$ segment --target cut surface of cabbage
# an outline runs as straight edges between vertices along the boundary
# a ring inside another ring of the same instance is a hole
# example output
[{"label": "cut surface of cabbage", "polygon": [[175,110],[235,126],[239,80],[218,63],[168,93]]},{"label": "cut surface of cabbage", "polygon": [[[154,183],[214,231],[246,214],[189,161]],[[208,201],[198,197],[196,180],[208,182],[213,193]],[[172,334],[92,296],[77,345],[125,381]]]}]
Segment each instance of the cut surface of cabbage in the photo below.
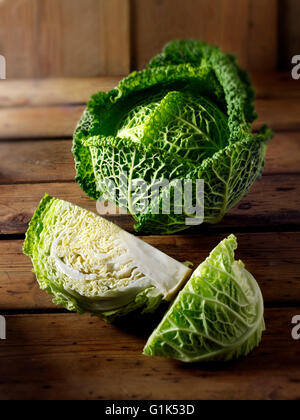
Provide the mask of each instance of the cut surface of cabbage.
[{"label": "cut surface of cabbage", "polygon": [[100,216],[69,203],[46,195],[40,204],[29,226],[24,246],[24,252],[31,257],[36,275],[42,289],[54,296],[54,302],[63,305],[68,309],[80,312],[88,311],[107,318],[113,318],[141,307],[146,311],[153,311],[162,300],[170,300],[179,288],[185,283],[191,272],[189,268],[180,263]]}]

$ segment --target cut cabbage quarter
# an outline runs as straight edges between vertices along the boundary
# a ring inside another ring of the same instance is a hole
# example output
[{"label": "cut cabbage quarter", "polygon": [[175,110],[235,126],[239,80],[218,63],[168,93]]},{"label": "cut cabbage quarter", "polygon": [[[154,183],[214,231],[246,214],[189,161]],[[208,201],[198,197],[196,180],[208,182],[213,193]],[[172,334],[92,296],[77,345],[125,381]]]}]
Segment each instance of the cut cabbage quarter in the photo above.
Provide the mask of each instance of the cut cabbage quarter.
[{"label": "cut cabbage quarter", "polygon": [[206,261],[199,266],[185,287],[180,293],[161,323],[151,336],[144,350],[144,355],[173,358],[185,362],[227,361],[247,354],[259,345],[265,327],[264,318],[264,305],[262,296],[259,286],[253,277],[245,268],[243,262],[234,260],[234,252],[237,247],[237,239],[232,235],[217,246]]},{"label": "cut cabbage quarter", "polygon": [[54,297],[54,303],[61,305],[69,310],[81,313],[88,312],[102,317],[108,320],[112,320],[117,316],[124,315],[131,311],[142,308],[143,312],[151,312],[155,310],[162,300],[168,301],[186,281],[191,272],[189,268],[173,259],[110,222],[95,214],[69,203],[46,195],[40,204],[34,215],[27,232],[24,247],[24,253],[32,259],[34,270],[41,288]]}]

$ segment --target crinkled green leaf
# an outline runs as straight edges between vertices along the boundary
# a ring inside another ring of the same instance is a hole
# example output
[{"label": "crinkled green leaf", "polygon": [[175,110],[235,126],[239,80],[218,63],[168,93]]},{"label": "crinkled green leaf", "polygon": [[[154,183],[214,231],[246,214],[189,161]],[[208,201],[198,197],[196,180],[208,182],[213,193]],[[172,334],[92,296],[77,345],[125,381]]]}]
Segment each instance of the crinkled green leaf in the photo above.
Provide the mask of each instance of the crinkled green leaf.
[{"label": "crinkled green leaf", "polygon": [[259,286],[253,277],[245,268],[243,263],[234,259],[237,242],[235,237],[231,235],[214,249],[207,260],[198,267],[185,287],[180,293],[160,324],[149,339],[144,351],[144,355],[172,358],[185,362],[227,361],[247,354],[259,345],[265,327],[264,318],[264,307],[263,300]]}]

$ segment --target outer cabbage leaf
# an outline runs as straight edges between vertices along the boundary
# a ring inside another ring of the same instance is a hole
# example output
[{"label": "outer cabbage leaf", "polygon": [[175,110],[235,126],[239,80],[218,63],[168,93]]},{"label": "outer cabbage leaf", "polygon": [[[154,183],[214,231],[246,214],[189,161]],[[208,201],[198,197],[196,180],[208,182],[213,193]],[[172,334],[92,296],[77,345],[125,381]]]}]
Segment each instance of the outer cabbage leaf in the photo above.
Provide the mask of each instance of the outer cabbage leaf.
[{"label": "outer cabbage leaf", "polygon": [[[267,145],[265,139],[268,134],[263,132],[259,135],[254,137],[250,136],[244,140],[228,146],[197,167],[190,162],[184,161],[175,155],[162,153],[159,149],[131,143],[130,139],[103,138],[95,137],[88,140],[95,170],[97,185],[102,194],[102,199],[117,203],[118,207],[128,209],[137,222],[135,226],[136,230],[149,233],[168,234],[187,229],[186,218],[190,216],[184,206],[181,214],[175,213],[175,207],[184,202],[183,193],[176,194],[176,179],[203,179],[205,183],[204,205],[204,221],[208,223],[217,223],[249,190],[254,182],[261,174],[264,164]],[[166,175],[170,183],[166,186],[161,188],[159,196],[151,201],[151,190],[161,183]],[[128,187],[133,179],[140,179],[147,183],[147,189],[146,194],[140,192],[138,186],[134,188]],[[170,214],[164,214],[163,207],[166,201],[170,202]],[[197,201],[197,188],[193,182],[193,203]],[[128,174],[128,177],[122,177],[122,173]],[[148,202],[152,204],[147,207]]]},{"label": "outer cabbage leaf", "polygon": [[162,300],[169,300],[189,277],[191,270],[184,265],[176,261],[115,225],[93,213],[61,200],[56,199],[46,195],[37,209],[29,226],[24,245],[24,253],[32,259],[35,272],[41,288],[46,291],[54,297],[54,302],[79,313],[88,312],[110,320],[139,308],[144,312],[154,311]]},{"label": "outer cabbage leaf", "polygon": [[258,285],[254,278],[245,268],[243,262],[234,260],[234,252],[237,247],[236,237],[232,235],[214,249],[207,260],[198,267],[165,316],[161,323],[151,336],[144,350],[144,355],[172,358],[185,362],[227,361],[246,355],[259,345],[265,327],[264,318],[264,307],[262,295]]}]

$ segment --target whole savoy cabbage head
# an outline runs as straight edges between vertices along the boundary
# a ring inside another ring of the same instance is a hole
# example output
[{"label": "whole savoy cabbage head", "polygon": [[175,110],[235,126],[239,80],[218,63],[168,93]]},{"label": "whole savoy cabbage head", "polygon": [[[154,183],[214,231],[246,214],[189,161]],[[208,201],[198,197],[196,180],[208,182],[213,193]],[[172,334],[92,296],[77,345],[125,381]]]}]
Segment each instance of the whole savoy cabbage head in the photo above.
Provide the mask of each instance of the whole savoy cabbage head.
[{"label": "whole savoy cabbage head", "polygon": [[[118,87],[107,93],[98,93],[91,98],[75,132],[73,150],[76,166],[76,180],[89,197],[96,200],[100,197],[126,209],[136,220],[135,230],[158,234],[169,234],[188,228],[185,217],[190,216],[188,208],[184,208],[181,215],[176,209],[177,189],[175,180],[192,180],[193,184],[199,179],[203,179],[205,184],[204,207],[204,221],[213,224],[220,222],[227,211],[237,204],[248,192],[253,183],[263,172],[267,144],[273,133],[265,126],[254,136],[251,125],[257,116],[253,107],[254,95],[248,75],[238,67],[236,57],[223,53],[217,48],[201,42],[191,40],[170,42],[162,53],[153,59],[147,69],[133,73],[119,83]],[[150,189],[166,178],[170,183],[161,189],[148,208],[144,210],[145,196],[137,187],[133,193],[133,179],[145,181]],[[170,214],[154,211],[158,208],[162,210],[165,197],[171,198]],[[194,188],[193,204],[197,203],[196,188]],[[124,173],[128,175],[127,183],[121,180]]]}]

